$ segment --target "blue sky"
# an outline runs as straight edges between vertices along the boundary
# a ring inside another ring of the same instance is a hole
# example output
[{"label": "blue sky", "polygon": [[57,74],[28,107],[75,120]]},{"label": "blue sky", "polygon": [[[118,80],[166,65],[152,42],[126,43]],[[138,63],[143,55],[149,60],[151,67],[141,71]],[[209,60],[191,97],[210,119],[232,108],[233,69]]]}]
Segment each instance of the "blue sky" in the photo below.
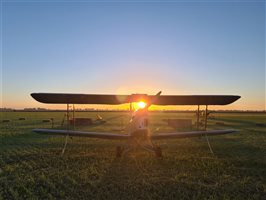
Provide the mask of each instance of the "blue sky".
[{"label": "blue sky", "polygon": [[212,2],[207,1],[173,2],[148,2],[142,3],[137,1],[125,2],[118,1],[92,2],[85,2],[17,1],[3,1],[2,6],[2,98],[1,107],[12,107],[16,108],[31,107],[49,107],[32,100],[29,94],[33,92],[112,93],[145,93],[154,94],[161,90],[166,94],[236,94],[242,96],[241,100],[223,109],[265,109],[265,2],[261,1],[232,3],[224,1]]}]

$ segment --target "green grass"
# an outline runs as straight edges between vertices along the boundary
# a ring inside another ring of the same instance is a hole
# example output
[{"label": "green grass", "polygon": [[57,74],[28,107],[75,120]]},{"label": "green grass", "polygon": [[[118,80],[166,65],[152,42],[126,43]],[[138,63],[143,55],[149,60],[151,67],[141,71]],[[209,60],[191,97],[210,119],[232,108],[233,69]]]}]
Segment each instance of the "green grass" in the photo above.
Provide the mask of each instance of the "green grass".
[{"label": "green grass", "polygon": [[[158,159],[153,155],[142,151],[129,154],[119,159],[115,159],[115,147],[122,142],[116,141],[82,138],[70,138],[65,154],[61,157],[61,151],[64,144],[64,138],[60,137],[41,135],[30,132],[34,128],[51,128],[51,123],[42,123],[43,119],[55,118],[55,128],[59,128],[64,112],[2,112],[0,125],[0,199],[265,199],[266,195],[266,128],[257,126],[256,123],[266,123],[266,114],[241,114],[237,113],[219,114],[214,114],[215,118],[209,121],[209,129],[221,129],[234,128],[241,131],[231,135],[216,136],[209,138],[215,155],[210,154],[205,138],[198,138],[174,140],[165,140],[157,142],[163,149],[163,159]],[[120,130],[126,123],[129,118],[126,113],[99,113],[105,118],[123,114],[123,117],[112,120],[101,126],[89,127],[75,127],[79,130],[109,131],[124,134]],[[195,116],[190,113],[150,113],[152,131],[156,132],[173,131],[162,119],[171,118],[191,118]],[[96,113],[86,112],[75,114],[79,117],[85,116],[96,119]],[[3,123],[2,119],[11,119],[10,123]],[[18,121],[19,117],[25,117],[26,121]]]}]

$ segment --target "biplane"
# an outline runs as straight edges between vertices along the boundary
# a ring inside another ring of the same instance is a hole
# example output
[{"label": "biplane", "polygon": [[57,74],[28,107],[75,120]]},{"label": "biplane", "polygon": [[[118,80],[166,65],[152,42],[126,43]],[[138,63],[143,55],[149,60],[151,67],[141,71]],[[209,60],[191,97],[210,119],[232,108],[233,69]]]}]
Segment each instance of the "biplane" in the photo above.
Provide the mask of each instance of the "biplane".
[{"label": "biplane", "polygon": [[[84,137],[115,140],[124,140],[128,141],[126,147],[118,146],[116,148],[116,157],[120,157],[126,153],[138,149],[142,149],[154,153],[158,157],[162,157],[162,152],[161,148],[153,143],[153,140],[168,139],[186,138],[204,136],[212,136],[232,133],[237,131],[232,129],[222,130],[207,130],[207,114],[205,120],[205,130],[182,132],[162,133],[152,134],[149,129],[148,109],[152,105],[198,105],[198,110],[202,105],[206,106],[206,113],[207,113],[209,105],[226,105],[234,102],[240,98],[240,96],[234,95],[161,95],[161,91],[154,95],[141,94],[121,95],[97,94],[78,94],[56,93],[32,93],[31,96],[40,103],[67,104],[67,117],[69,112],[69,104],[103,104],[116,105],[129,103],[131,114],[131,118],[128,125],[128,133],[124,134],[103,132],[90,132],[71,130],[68,127],[66,130],[48,129],[34,129],[33,131],[37,133],[55,135],[66,136],[65,143],[62,153],[64,153],[68,137]],[[132,102],[142,102],[140,108],[132,112]],[[199,122],[199,115],[197,115],[197,125]],[[212,152],[209,142],[207,139],[211,152]]]}]

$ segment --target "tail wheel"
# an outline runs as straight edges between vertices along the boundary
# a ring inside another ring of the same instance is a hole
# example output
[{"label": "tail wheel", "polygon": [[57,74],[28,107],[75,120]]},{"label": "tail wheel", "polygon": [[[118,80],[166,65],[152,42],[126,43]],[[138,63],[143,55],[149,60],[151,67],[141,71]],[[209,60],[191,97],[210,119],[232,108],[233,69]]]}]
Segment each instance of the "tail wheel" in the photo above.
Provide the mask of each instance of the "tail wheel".
[{"label": "tail wheel", "polygon": [[122,155],[122,147],[121,146],[117,146],[116,149],[116,158],[120,158]]},{"label": "tail wheel", "polygon": [[162,151],[160,147],[156,147],[155,149],[155,153],[156,157],[161,158],[162,156]]}]

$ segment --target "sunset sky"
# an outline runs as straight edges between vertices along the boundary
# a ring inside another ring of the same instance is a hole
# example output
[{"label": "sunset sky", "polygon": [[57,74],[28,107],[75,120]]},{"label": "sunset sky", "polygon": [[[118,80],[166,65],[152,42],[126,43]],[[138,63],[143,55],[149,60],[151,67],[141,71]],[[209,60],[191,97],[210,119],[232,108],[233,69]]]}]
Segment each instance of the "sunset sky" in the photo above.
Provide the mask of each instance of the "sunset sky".
[{"label": "sunset sky", "polygon": [[30,97],[31,92],[43,92],[125,94],[138,93],[156,94],[159,90],[166,95],[213,94],[227,94],[240,95],[241,99],[231,105],[224,107],[214,107],[219,109],[265,110],[265,1],[238,1],[234,3],[227,1],[189,1],[185,3],[181,1],[81,1],[77,2],[59,1],[10,1],[2,1],[1,8],[1,94],[0,107],[22,108],[27,107],[37,107],[54,108],[59,106],[39,103]]}]

